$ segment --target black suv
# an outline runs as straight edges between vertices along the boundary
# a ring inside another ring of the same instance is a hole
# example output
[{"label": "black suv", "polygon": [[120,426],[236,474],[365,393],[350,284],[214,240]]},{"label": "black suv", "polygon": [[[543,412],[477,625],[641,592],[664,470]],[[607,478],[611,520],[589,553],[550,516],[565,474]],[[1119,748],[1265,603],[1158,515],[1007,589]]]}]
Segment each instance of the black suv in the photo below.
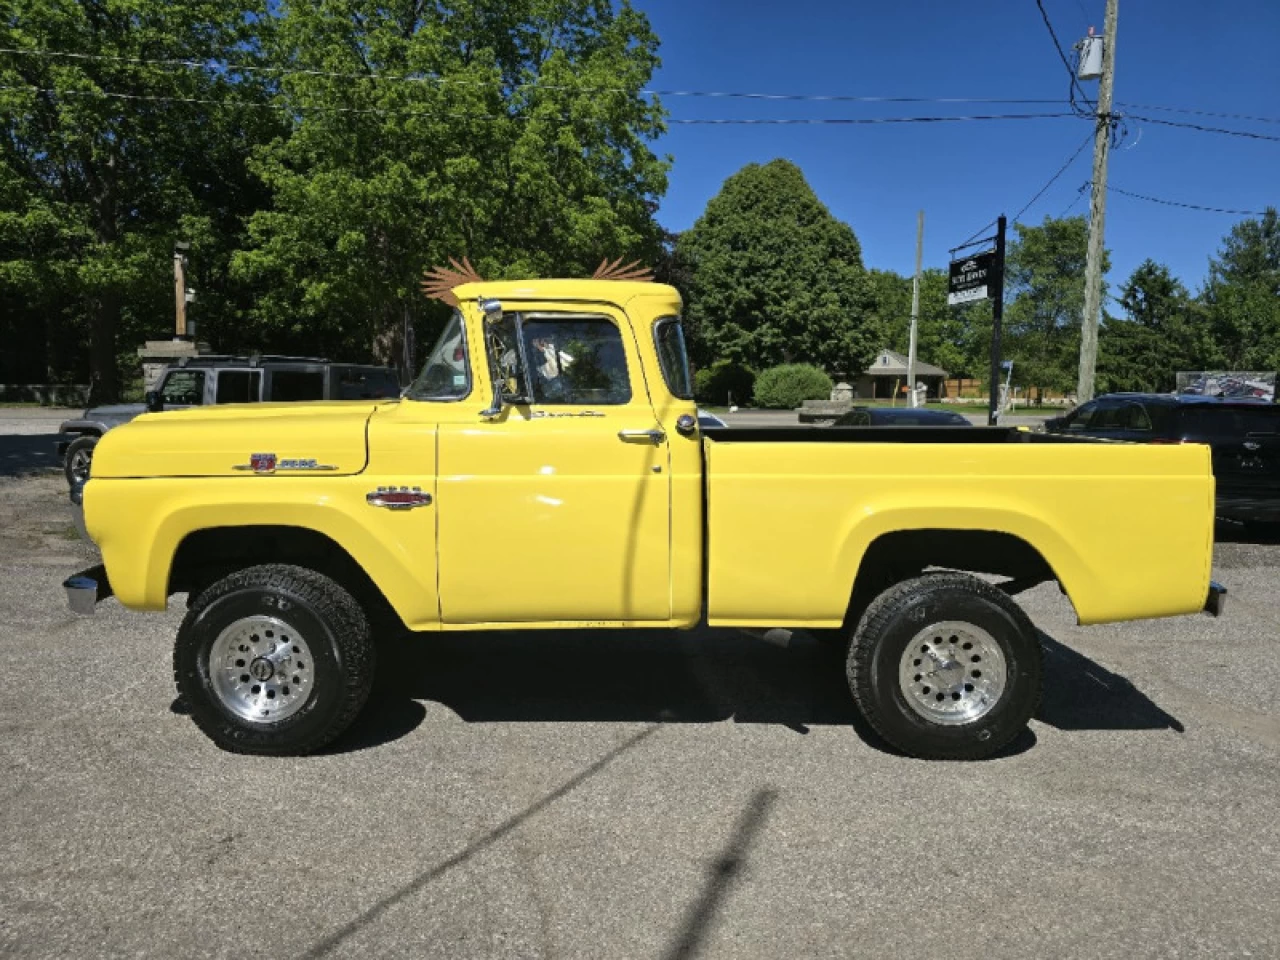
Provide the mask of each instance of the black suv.
[{"label": "black suv", "polygon": [[1211,446],[1218,516],[1240,521],[1280,522],[1280,406],[1264,400],[1222,399],[1191,395],[1109,394],[1082,405],[1069,414],[1046,421],[1046,432],[1152,443],[1204,443]]}]

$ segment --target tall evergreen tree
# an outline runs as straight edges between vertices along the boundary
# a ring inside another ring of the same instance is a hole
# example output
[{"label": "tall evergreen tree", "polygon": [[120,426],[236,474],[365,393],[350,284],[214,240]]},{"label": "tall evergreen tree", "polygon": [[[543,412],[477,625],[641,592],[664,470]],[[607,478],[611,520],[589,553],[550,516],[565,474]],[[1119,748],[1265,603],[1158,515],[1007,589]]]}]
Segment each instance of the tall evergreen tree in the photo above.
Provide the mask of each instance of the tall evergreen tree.
[{"label": "tall evergreen tree", "polygon": [[1124,390],[1168,393],[1175,388],[1176,371],[1201,368],[1204,363],[1204,344],[1199,322],[1200,311],[1181,282],[1174,278],[1166,266],[1148,259],[1136,268],[1121,289],[1118,302],[1128,316],[1107,318],[1099,338],[1099,386],[1106,391]]},{"label": "tall evergreen tree", "polygon": [[1215,365],[1230,369],[1273,371],[1280,369],[1280,219],[1275,208],[1268,208],[1262,216],[1238,222],[1225,239],[1218,256],[1210,261],[1210,274],[1203,293],[1214,347]]},{"label": "tall evergreen tree", "polygon": [[760,369],[791,362],[812,362],[835,374],[849,375],[865,369],[882,343],[882,332],[875,323],[872,297],[856,236],[848,225],[834,218],[809,187],[798,167],[779,158],[763,165],[750,164],[731,176],[692,228],[681,235],[677,250],[693,271],[686,313],[699,338],[694,348],[702,361],[728,359]]}]

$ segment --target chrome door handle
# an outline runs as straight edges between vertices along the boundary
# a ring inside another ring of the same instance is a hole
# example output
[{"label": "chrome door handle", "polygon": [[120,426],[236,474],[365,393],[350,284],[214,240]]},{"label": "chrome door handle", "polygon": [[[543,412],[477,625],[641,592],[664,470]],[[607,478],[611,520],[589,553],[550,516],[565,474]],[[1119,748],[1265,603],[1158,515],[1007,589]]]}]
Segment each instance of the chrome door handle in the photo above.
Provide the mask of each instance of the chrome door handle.
[{"label": "chrome door handle", "polygon": [[618,437],[624,441],[641,440],[645,440],[657,445],[665,441],[666,435],[662,429],[656,428],[641,430],[636,429],[628,430],[625,429],[618,431]]}]

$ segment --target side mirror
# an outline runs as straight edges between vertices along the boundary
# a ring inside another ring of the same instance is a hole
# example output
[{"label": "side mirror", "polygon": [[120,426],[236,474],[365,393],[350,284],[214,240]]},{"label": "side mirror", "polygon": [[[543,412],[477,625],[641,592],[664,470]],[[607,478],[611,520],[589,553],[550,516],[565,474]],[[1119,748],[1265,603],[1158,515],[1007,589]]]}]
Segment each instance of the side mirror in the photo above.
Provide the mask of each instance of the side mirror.
[{"label": "side mirror", "polygon": [[1062,417],[1048,418],[1044,423],[1044,428],[1046,432],[1061,432],[1065,427],[1066,423],[1065,418]]},{"label": "side mirror", "polygon": [[145,398],[145,405],[148,412],[162,412],[164,409],[164,401],[163,394],[157,390],[146,391]]}]

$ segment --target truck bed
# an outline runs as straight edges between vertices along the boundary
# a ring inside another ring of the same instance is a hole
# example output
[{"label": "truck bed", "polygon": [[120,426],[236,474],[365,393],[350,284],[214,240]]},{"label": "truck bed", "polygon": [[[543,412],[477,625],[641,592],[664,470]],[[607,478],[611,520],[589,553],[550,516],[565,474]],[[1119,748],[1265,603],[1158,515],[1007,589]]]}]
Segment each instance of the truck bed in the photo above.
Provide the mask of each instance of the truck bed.
[{"label": "truck bed", "polygon": [[862,558],[880,537],[917,531],[992,531],[1013,535],[1040,553],[1070,598],[1082,624],[1194,613],[1203,608],[1208,588],[1212,548],[1214,484],[1208,447],[1197,445],[1152,446],[1103,442],[1003,428],[905,427],[715,429],[705,434],[709,622],[715,625],[840,626]]}]

